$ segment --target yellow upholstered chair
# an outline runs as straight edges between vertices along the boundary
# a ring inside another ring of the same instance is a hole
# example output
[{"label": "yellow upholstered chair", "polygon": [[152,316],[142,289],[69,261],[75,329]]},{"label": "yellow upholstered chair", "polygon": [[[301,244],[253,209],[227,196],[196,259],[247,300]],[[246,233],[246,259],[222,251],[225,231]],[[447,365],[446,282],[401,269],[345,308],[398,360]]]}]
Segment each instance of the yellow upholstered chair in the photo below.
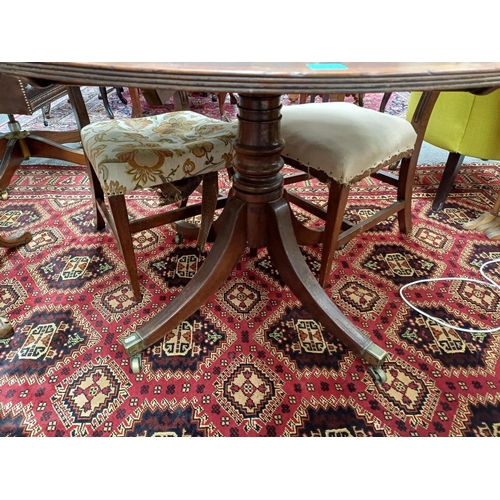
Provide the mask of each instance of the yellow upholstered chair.
[{"label": "yellow upholstered chair", "polygon": [[[433,209],[438,210],[442,209],[465,156],[486,160],[500,160],[500,89],[486,95],[476,95],[466,92],[441,92],[434,107],[425,132],[424,140],[430,144],[450,152],[433,204]],[[416,106],[421,94],[415,91],[410,97],[406,119],[411,120]]]},{"label": "yellow upholstered chair", "polygon": [[[287,190],[286,197],[292,203],[325,220],[322,236],[322,252],[319,282],[324,287],[330,273],[335,250],[360,233],[395,214],[398,218],[400,231],[404,233],[411,233],[411,198],[416,160],[414,150],[417,139],[421,137],[423,132],[417,133],[414,127],[403,118],[392,116],[345,102],[326,102],[286,106],[282,108],[281,130],[285,143],[282,153],[285,163],[307,173],[328,185],[329,195],[326,210],[317,203],[312,203]],[[350,187],[369,175],[396,187],[394,199],[389,205],[358,223],[353,223],[344,219]],[[384,169],[401,159],[399,176]],[[299,233],[302,229],[296,222],[296,231],[299,243],[315,243]]]},{"label": "yellow upholstered chair", "polygon": [[[233,147],[237,124],[214,119],[189,111],[179,111],[146,117],[102,121],[87,125],[81,129],[82,142],[88,164],[94,203],[94,213],[97,227],[102,228],[106,219],[114,234],[124,259],[135,299],[139,301],[141,296],[133,245],[132,234],[150,228],[182,220],[195,215],[202,215],[198,241],[199,249],[204,245],[216,209],[218,188],[218,170],[232,167],[235,155]],[[172,195],[170,202],[185,200],[203,180],[203,192],[201,204],[176,207],[155,215],[130,221],[127,213],[126,194],[138,190],[153,188]]]}]

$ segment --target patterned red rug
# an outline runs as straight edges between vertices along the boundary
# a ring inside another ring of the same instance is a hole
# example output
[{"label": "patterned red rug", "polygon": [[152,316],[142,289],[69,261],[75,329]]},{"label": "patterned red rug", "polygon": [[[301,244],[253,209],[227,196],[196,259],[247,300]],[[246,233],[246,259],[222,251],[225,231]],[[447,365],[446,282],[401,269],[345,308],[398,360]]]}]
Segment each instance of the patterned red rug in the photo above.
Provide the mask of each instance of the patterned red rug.
[{"label": "patterned red rug", "polygon": [[[84,168],[38,164],[21,167],[13,180],[8,200],[0,204],[0,229],[3,234],[20,229],[32,231],[34,240],[20,249],[0,249],[0,306],[15,327],[15,336],[0,342],[0,436],[491,436],[500,434],[500,336],[496,333],[470,333],[444,327],[408,307],[399,296],[400,286],[419,279],[462,276],[480,280],[479,267],[500,254],[499,243],[479,232],[462,229],[462,224],[492,207],[500,186],[497,166],[464,165],[443,211],[434,214],[430,208],[443,166],[420,166],[417,175],[414,200],[414,231],[411,237],[401,236],[393,219],[354,239],[338,252],[327,293],[353,322],[391,355],[386,363],[387,383],[376,386],[364,362],[341,344],[306,311],[284,285],[263,249],[256,257],[243,256],[223,286],[197,312],[163,340],[144,352],[142,373],[133,375],[120,341],[161,310],[187,283],[207,254],[198,255],[191,241],[176,246],[170,226],[137,234],[135,244],[144,299],[140,304],[133,302],[124,265],[110,231],[93,229],[89,187]],[[424,285],[410,293],[418,306],[452,323],[481,331],[498,325],[499,297],[497,292],[459,281],[446,289]],[[351,217],[363,217],[386,200],[389,189],[369,180],[352,193],[348,211]],[[132,214],[155,212],[158,198],[148,191],[130,199]],[[319,247],[303,247],[303,252],[313,272],[318,272]],[[315,196],[325,196],[323,188],[313,183],[295,188]]]}]

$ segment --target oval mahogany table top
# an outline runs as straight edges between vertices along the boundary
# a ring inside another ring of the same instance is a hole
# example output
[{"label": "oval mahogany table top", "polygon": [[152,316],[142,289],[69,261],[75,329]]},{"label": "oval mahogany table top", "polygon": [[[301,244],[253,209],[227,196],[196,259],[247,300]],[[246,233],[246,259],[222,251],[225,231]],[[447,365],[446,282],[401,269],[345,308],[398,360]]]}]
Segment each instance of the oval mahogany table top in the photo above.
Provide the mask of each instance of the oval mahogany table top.
[{"label": "oval mahogany table top", "polygon": [[174,90],[235,92],[246,93],[312,93],[375,92],[426,90],[472,90],[500,86],[500,62],[352,62],[330,63],[280,62],[64,62],[0,62],[0,72],[43,81],[55,81],[72,85],[112,86],[117,87],[166,88]]}]

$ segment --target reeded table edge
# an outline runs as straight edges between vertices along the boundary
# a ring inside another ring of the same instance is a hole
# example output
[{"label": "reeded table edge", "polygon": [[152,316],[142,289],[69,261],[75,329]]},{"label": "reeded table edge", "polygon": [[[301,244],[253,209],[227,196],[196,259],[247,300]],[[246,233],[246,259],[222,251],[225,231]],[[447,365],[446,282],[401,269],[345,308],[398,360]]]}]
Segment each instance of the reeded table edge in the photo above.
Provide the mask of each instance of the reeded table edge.
[{"label": "reeded table edge", "polygon": [[[314,93],[376,92],[427,90],[459,90],[492,89],[500,87],[500,63],[471,63],[470,68],[460,63],[455,67],[450,63],[422,63],[421,69],[414,63],[409,63],[407,68],[402,64],[391,71],[391,64],[380,63],[380,68],[368,62],[366,68],[360,63],[350,71],[308,72],[288,71],[284,63],[277,64],[276,71],[266,71],[273,63],[264,63],[260,72],[257,66],[247,71],[241,64],[221,63],[220,68],[202,63],[197,67],[195,63],[146,63],[142,66],[138,63],[56,63],[0,62],[0,72],[25,77],[40,85],[54,82],[71,85],[81,85],[152,88],[167,88],[172,90],[235,92],[253,94]],[[290,68],[296,68],[291,63]]]}]

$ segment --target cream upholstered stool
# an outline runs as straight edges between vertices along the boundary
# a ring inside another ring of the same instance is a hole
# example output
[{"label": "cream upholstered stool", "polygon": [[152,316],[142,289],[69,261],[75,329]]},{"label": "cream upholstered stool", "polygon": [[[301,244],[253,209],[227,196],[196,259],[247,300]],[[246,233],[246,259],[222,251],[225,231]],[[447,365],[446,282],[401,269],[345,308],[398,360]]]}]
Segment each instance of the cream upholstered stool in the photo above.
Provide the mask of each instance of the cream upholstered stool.
[{"label": "cream upholstered stool", "polygon": [[[330,102],[294,105],[282,108],[281,134],[286,143],[282,152],[285,163],[306,172],[328,185],[329,191],[327,210],[287,191],[287,200],[325,220],[322,254],[319,281],[322,286],[326,284],[331,268],[335,250],[361,232],[397,213],[400,231],[405,234],[411,232],[411,197],[416,159],[411,160],[417,134],[412,124],[401,118],[388,115],[346,102]],[[351,185],[370,175],[397,187],[396,199],[388,206],[369,217],[355,224],[343,219]],[[381,170],[402,159],[399,175]]]},{"label": "cream upholstered stool", "polygon": [[[237,125],[210,118],[190,111],[179,111],[147,117],[103,121],[89,124],[81,129],[81,136],[91,179],[96,224],[99,229],[104,227],[104,217],[113,231],[126,265],[135,299],[139,301],[141,296],[132,238],[132,233],[202,214],[198,240],[199,249],[204,245],[211,225],[217,204],[218,184],[218,170],[231,167],[235,155],[233,147]],[[125,195],[132,191],[155,187],[167,196],[164,205],[184,200],[179,206],[168,211],[132,221],[128,218]],[[185,201],[203,179],[202,204],[186,205]]]}]

